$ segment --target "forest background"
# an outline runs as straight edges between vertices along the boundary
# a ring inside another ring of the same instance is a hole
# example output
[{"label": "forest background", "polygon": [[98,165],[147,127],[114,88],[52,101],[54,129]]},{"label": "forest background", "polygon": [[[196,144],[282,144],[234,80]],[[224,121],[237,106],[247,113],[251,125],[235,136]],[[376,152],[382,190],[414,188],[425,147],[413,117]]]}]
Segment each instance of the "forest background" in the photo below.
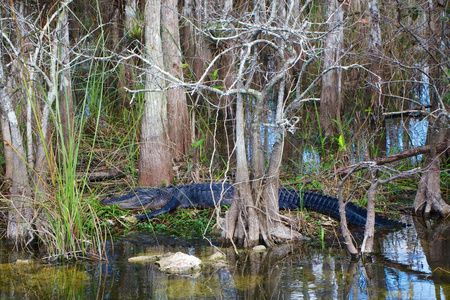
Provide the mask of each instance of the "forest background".
[{"label": "forest background", "polygon": [[[72,257],[89,252],[100,256],[106,232],[96,213],[95,200],[118,189],[92,184],[95,175],[101,171],[113,176],[122,175],[127,186],[159,186],[163,184],[230,181],[236,184],[235,201],[227,214],[224,238],[248,248],[262,240],[268,245],[293,237],[284,217],[278,214],[277,191],[280,181],[298,189],[309,188],[332,194],[367,205],[369,213],[366,237],[373,236],[373,211],[385,184],[391,184],[390,190],[405,191],[393,181],[406,176],[418,185],[412,185],[415,213],[426,216],[433,212],[443,217],[450,215],[450,207],[444,200],[448,192],[450,75],[449,44],[450,7],[445,1],[274,1],[190,1],[133,0],[105,1],[0,1],[0,88],[2,136],[2,189],[7,237],[19,246],[42,245],[57,256]],[[426,139],[420,146],[410,135],[417,123],[424,128]],[[362,252],[371,252],[370,243],[365,242]],[[346,223],[341,224],[345,236]],[[353,254],[359,250],[348,247]]]}]

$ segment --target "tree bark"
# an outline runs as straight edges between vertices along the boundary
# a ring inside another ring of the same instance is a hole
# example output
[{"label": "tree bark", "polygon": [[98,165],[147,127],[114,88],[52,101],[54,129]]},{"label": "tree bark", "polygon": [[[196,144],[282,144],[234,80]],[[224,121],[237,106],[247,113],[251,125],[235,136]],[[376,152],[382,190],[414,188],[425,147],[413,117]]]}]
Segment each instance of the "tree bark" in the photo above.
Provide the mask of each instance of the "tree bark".
[{"label": "tree bark", "polygon": [[383,109],[385,105],[385,99],[383,91],[383,69],[381,64],[382,50],[382,45],[380,25],[379,0],[370,0],[368,4],[370,13],[369,46],[368,52],[370,65],[369,84],[368,88],[366,90],[366,99],[372,103],[370,105],[373,118],[370,119],[374,121],[372,127],[374,138],[374,143],[375,149],[371,149],[371,157],[380,156],[386,153],[386,137],[384,127],[384,122]]},{"label": "tree bark", "polygon": [[[116,13],[115,20],[117,23],[123,19],[123,37],[120,36],[119,24],[117,24],[117,28],[118,38],[128,38],[130,41],[136,39],[140,41],[142,40],[142,34],[140,30],[142,25],[139,16],[139,9],[138,5],[137,0],[125,0],[124,6],[123,18],[119,18],[123,15],[119,12]],[[129,86],[132,81],[133,71],[131,65],[135,63],[132,59],[129,64],[118,65],[118,79],[117,88],[119,96],[122,100],[124,108],[125,107],[129,106],[130,100],[129,93],[125,90]],[[123,50],[119,42],[117,42],[115,50],[117,53]]]},{"label": "tree bark", "polygon": [[345,209],[346,203],[343,198],[342,188],[345,182],[349,177],[350,173],[343,178],[343,179],[338,185],[338,199],[339,203],[340,223],[341,228],[343,239],[344,237],[344,243],[345,243],[350,254],[354,255],[358,255],[358,251],[353,242],[352,236],[348,228],[348,225],[346,219],[346,214]]},{"label": "tree bark", "polygon": [[[27,169],[27,165],[22,136],[17,118],[9,95],[12,90],[2,88],[0,92],[1,105],[3,112],[7,117],[10,126],[12,146],[15,150],[12,162],[12,184],[10,190],[11,195],[8,203],[10,208],[8,216],[7,237],[16,241],[18,244],[25,245],[35,238],[32,228],[33,212],[30,184]],[[0,78],[0,82],[4,82],[3,77],[3,73],[1,70]]]},{"label": "tree bark", "polygon": [[[277,105],[275,115],[275,120],[273,120],[274,130],[273,134],[274,142],[270,155],[267,170],[265,176],[265,182],[263,187],[262,208],[264,212],[261,219],[264,221],[261,231],[266,244],[270,246],[275,242],[281,240],[285,241],[298,239],[302,238],[301,234],[293,231],[282,223],[279,212],[279,199],[278,195],[279,183],[279,176],[281,165],[284,147],[285,130],[284,126],[280,125],[283,121],[283,114],[285,95],[286,78],[284,76],[280,81],[278,88]],[[261,150],[260,168],[263,170],[265,165],[264,155]],[[258,135],[259,141],[262,138]],[[259,123],[258,130],[261,125]]]},{"label": "tree bark", "polygon": [[[2,109],[1,115],[1,119],[2,133],[4,150],[5,168],[4,178],[7,178],[12,179],[13,174],[12,163],[14,155],[13,149],[11,147],[11,136],[9,124],[8,120],[6,116],[3,112],[3,110]],[[1,95],[0,96],[4,94],[4,93],[0,91]],[[4,90],[1,86],[0,89]],[[0,72],[2,72],[1,69]]]},{"label": "tree bark", "polygon": [[235,241],[239,245],[241,245],[246,248],[258,245],[260,232],[259,223],[259,219],[253,199],[251,191],[249,172],[247,162],[247,153],[245,143],[245,123],[243,99],[243,95],[237,94],[236,115],[236,182],[234,200],[229,212],[227,213],[226,222],[226,238],[231,241]]},{"label": "tree bark", "polygon": [[[185,91],[182,87],[175,87],[167,90],[167,107],[168,129],[169,137],[172,149],[172,156],[175,161],[182,161],[184,156],[188,154],[191,143],[190,136],[191,138],[186,96]],[[162,45],[164,56],[164,60],[165,70],[183,81],[182,63],[181,59],[180,44],[179,23],[177,9],[177,0],[167,0],[162,7]]]},{"label": "tree bark", "polygon": [[[141,142],[139,166],[139,183],[143,186],[158,186],[163,183],[170,184],[173,179],[172,161],[168,139],[167,126],[167,106],[165,92],[159,91],[154,91],[145,93],[145,99],[144,110],[142,119]],[[163,69],[163,57],[161,35],[161,0],[147,0],[145,8],[145,33],[144,38],[148,59],[159,68]],[[156,90],[161,89],[164,85],[163,81],[158,77],[157,71],[149,67],[146,77],[146,89],[151,90]]]},{"label": "tree bark", "polygon": [[212,59],[212,53],[205,36],[196,32],[195,26],[201,27],[202,22],[206,22],[210,12],[211,6],[211,0],[206,0],[202,1],[196,0],[185,0],[182,10],[183,16],[190,21],[185,24],[182,30],[183,32],[182,47],[184,56],[196,79],[200,79],[202,76],[208,64]]},{"label": "tree bark", "polygon": [[371,181],[371,185],[368,192],[367,201],[367,212],[365,230],[364,238],[363,242],[361,246],[361,253],[371,253],[373,250],[374,239],[375,229],[375,201],[376,193],[378,189],[380,182],[376,178],[376,169],[370,170],[372,179]]},{"label": "tree bark", "polygon": [[74,138],[73,134],[74,120],[73,118],[74,114],[72,90],[71,70],[70,61],[70,47],[69,32],[68,9],[68,4],[73,1],[62,1],[61,4],[63,7],[60,12],[55,32],[56,36],[56,45],[54,45],[58,50],[58,57],[61,64],[59,69],[61,69],[61,74],[57,77],[61,78],[57,81],[58,83],[59,95],[58,100],[60,116],[60,123],[62,127],[63,137],[63,141],[66,151],[71,151],[71,148],[74,147]]},{"label": "tree bark", "polygon": [[10,135],[10,146],[15,150],[12,154],[11,160],[6,162],[9,166],[8,169],[12,170],[11,178],[12,182],[8,204],[10,209],[8,215],[8,220],[6,236],[20,245],[26,245],[34,239],[34,233],[31,226],[33,218],[33,209],[31,199],[31,192],[29,178],[27,170],[27,164],[22,133],[20,130],[20,125],[10,96],[14,93],[12,84],[13,76],[6,77],[5,72],[3,56],[3,44],[0,42],[0,106],[2,110],[2,115],[6,117],[1,122],[8,122],[8,126],[3,125],[4,128],[9,127],[9,132],[5,132]]},{"label": "tree bark", "polygon": [[443,143],[448,144],[450,131],[449,127],[450,123],[448,111],[441,99],[441,95],[445,95],[448,91],[440,78],[445,78],[441,68],[447,58],[448,60],[448,55],[442,56],[440,51],[434,51],[432,55],[429,49],[440,49],[446,37],[442,35],[442,24],[446,22],[441,21],[442,14],[441,10],[436,6],[434,2],[428,2],[429,6],[427,12],[424,18],[428,23],[428,38],[424,46],[426,51],[430,56],[428,57],[429,73],[429,77],[433,79],[432,83],[434,88],[430,90],[430,97],[432,108],[431,121],[428,130],[427,143],[431,148],[430,154],[427,159],[428,171],[424,172],[422,175],[414,203],[414,210],[417,215],[428,218],[433,210],[442,217],[447,218],[450,214],[450,205],[445,202],[441,196],[440,181],[440,154],[437,148],[439,144]]},{"label": "tree bark", "polygon": [[416,196],[414,202],[414,210],[415,214],[426,218],[430,218],[430,214],[433,210],[442,217],[445,218],[450,215],[450,205],[445,202],[441,195],[440,178],[440,154],[437,150],[437,145],[441,143],[448,143],[448,138],[450,131],[448,128],[450,123],[448,118],[445,114],[441,114],[432,126],[429,126],[429,143],[431,147],[431,152],[427,160],[428,164],[428,170],[423,173],[420,180]]},{"label": "tree bark", "polygon": [[137,0],[125,0],[125,5],[124,3],[125,8],[124,19],[124,24],[125,34],[129,34],[133,29],[134,26],[139,26],[138,21],[139,21],[138,16],[139,16],[138,11],[138,9]]},{"label": "tree bark", "polygon": [[[323,137],[330,137],[337,132],[335,122],[340,122],[341,100],[341,75],[342,71],[338,68],[326,72],[322,78],[322,89],[319,112],[319,119]],[[341,52],[343,45],[343,10],[339,1],[335,0],[329,0],[327,8],[327,12],[328,32],[324,46],[323,63],[323,70],[325,71],[330,68],[340,65],[341,56]]]}]

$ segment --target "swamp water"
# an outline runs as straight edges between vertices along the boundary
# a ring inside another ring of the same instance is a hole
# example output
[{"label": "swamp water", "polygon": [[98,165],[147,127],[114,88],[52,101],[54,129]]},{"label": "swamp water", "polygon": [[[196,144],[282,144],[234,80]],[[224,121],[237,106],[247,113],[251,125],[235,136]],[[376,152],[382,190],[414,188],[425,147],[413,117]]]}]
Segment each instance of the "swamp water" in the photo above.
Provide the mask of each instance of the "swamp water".
[{"label": "swamp water", "polygon": [[0,243],[0,299],[7,299],[288,299],[450,299],[450,222],[438,222],[424,224],[408,219],[410,226],[397,231],[377,232],[376,250],[378,254],[362,259],[353,258],[339,246],[339,240],[329,241],[326,247],[309,242],[287,245],[261,252],[245,252],[235,255],[232,249],[222,249],[227,255],[227,264],[219,266],[206,266],[198,276],[185,276],[170,275],[160,272],[153,262],[129,263],[128,258],[139,255],[182,251],[203,259],[214,253],[215,249],[207,240],[183,240],[151,233],[136,233],[118,238],[106,245],[110,262],[84,263],[69,265],[47,265],[20,260],[30,258],[31,254],[14,253],[4,243]]}]

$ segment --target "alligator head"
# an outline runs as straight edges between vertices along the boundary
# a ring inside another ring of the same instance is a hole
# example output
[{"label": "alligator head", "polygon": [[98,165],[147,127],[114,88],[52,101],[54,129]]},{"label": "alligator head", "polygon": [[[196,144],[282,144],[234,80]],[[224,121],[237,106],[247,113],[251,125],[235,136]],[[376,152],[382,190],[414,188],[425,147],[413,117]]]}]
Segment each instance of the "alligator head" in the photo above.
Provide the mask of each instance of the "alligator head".
[{"label": "alligator head", "polygon": [[133,210],[154,210],[159,209],[167,205],[173,197],[168,188],[153,188],[149,189],[145,188],[135,188],[125,195],[119,197],[108,199],[104,199],[100,201],[101,204],[106,205],[113,205],[117,204],[121,208]]}]

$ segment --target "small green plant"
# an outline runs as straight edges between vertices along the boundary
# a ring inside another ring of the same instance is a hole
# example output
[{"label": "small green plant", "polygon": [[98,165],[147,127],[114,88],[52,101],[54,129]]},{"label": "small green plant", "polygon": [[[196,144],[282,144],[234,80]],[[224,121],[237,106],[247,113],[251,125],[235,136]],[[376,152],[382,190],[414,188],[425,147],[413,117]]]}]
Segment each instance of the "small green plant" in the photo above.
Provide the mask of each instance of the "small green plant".
[{"label": "small green plant", "polygon": [[323,137],[322,134],[321,126],[320,121],[319,114],[319,110],[315,102],[314,103],[315,113],[316,115],[318,127],[319,138],[322,151],[322,153],[325,153],[325,147],[326,137]]},{"label": "small green plant", "polygon": [[191,147],[190,149],[191,151],[195,151],[198,150],[199,160],[200,158],[200,163],[205,163],[208,159],[207,155],[206,157],[205,155],[202,144],[204,143],[205,139],[203,138],[201,139],[200,139],[196,142],[195,143],[191,143]]},{"label": "small green plant", "polygon": [[215,80],[217,79],[218,75],[218,69],[216,69],[211,75],[212,79]]},{"label": "small green plant", "polygon": [[347,148],[345,142],[344,136],[342,135],[343,134],[339,135],[338,141],[339,147],[339,151],[343,151],[347,150]]},{"label": "small green plant", "polygon": [[358,201],[358,205],[362,207],[366,207],[368,199],[367,200],[367,196],[366,193],[363,197],[359,198],[360,200]]},{"label": "small green plant", "polygon": [[199,148],[201,148],[199,147],[203,144],[204,140],[205,139],[201,139],[196,142],[194,143],[191,143],[191,150],[195,150]]},{"label": "small green plant", "polygon": [[325,236],[325,230],[323,226],[320,226],[320,230],[319,237],[322,249],[326,248],[325,247],[325,242],[324,244]]}]

